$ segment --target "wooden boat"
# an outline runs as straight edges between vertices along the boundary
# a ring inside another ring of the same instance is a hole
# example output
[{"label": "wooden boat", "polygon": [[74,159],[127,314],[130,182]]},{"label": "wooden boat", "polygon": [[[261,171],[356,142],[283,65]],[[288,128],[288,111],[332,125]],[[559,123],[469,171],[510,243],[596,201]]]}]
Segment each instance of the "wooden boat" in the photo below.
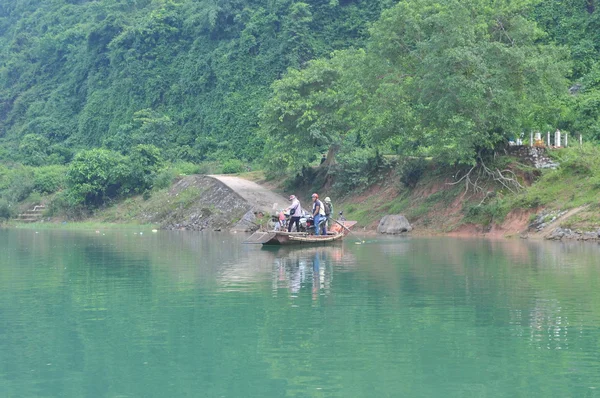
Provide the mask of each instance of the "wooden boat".
[{"label": "wooden boat", "polygon": [[349,232],[349,228],[356,224],[356,221],[338,221],[336,222],[342,225],[333,225],[327,235],[320,235],[320,236],[309,234],[305,232],[270,231],[263,232],[258,231],[251,235],[244,243],[249,244],[278,245],[301,244],[327,244],[342,240]]}]

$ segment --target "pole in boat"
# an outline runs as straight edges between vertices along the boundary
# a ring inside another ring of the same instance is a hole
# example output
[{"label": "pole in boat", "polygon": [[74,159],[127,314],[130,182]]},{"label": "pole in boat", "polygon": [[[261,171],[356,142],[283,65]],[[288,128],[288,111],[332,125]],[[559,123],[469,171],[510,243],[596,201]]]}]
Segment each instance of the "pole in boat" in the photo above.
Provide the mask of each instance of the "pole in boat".
[{"label": "pole in boat", "polygon": [[358,241],[354,243],[358,244],[365,243],[365,241],[363,240],[358,239],[353,232],[344,225],[338,221],[336,220],[334,220],[335,222],[345,229],[350,233],[352,233],[355,238],[359,240]]}]

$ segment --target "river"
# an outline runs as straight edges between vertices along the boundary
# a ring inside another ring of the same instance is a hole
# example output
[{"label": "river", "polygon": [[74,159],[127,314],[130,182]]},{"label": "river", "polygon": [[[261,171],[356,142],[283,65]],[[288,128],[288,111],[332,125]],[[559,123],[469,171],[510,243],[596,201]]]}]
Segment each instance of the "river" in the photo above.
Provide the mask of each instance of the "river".
[{"label": "river", "polygon": [[246,234],[116,230],[84,232],[80,231],[0,229],[0,397],[600,397],[600,246],[596,244],[529,241],[438,238],[367,238],[362,245],[350,238],[338,246],[267,249],[242,243]]}]

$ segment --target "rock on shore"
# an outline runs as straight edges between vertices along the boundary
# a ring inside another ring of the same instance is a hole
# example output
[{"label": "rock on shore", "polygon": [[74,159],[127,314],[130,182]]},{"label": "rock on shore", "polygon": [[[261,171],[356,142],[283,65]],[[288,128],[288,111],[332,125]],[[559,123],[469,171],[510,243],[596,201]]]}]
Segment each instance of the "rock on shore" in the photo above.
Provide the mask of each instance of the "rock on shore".
[{"label": "rock on shore", "polygon": [[596,231],[584,231],[576,230],[574,231],[568,228],[562,228],[558,227],[560,228],[556,228],[546,236],[546,239],[551,240],[578,240],[582,241],[595,240],[600,240],[600,230]]},{"label": "rock on shore", "polygon": [[386,215],[381,219],[379,224],[377,228],[377,232],[383,234],[399,234],[412,231],[413,227],[412,227],[404,215]]}]

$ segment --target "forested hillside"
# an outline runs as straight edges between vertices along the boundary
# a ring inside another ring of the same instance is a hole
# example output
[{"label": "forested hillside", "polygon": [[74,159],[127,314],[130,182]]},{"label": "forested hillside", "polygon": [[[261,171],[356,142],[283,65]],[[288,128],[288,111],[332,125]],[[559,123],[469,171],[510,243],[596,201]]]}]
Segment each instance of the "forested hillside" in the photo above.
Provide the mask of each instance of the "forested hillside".
[{"label": "forested hillside", "polygon": [[244,163],[253,162],[273,174],[296,175],[305,181],[317,178],[309,167],[325,150],[329,153],[326,173],[337,177],[335,188],[343,192],[369,185],[389,167],[390,155],[400,155],[404,184],[414,186],[423,170],[424,158],[455,167],[483,165],[509,141],[534,131],[560,130],[583,135],[586,141],[600,140],[600,25],[596,0],[498,0],[302,0],[0,0],[0,162],[0,198],[6,207],[31,195],[61,192],[55,202],[64,205],[98,206],[110,199],[148,191],[169,182],[168,165],[219,162],[225,171],[238,171]]},{"label": "forested hillside", "polygon": [[1,158],[38,165],[68,160],[69,150],[102,146],[121,151],[141,143],[159,147],[167,159],[182,159],[196,162],[208,159],[242,158],[252,160],[260,154],[262,143],[255,135],[259,111],[269,94],[270,84],[285,73],[287,67],[302,67],[310,59],[325,56],[335,49],[362,45],[367,34],[366,27],[390,1],[380,0],[333,1],[249,0],[3,0],[0,4],[1,87],[0,92],[0,135],[3,139]]}]

